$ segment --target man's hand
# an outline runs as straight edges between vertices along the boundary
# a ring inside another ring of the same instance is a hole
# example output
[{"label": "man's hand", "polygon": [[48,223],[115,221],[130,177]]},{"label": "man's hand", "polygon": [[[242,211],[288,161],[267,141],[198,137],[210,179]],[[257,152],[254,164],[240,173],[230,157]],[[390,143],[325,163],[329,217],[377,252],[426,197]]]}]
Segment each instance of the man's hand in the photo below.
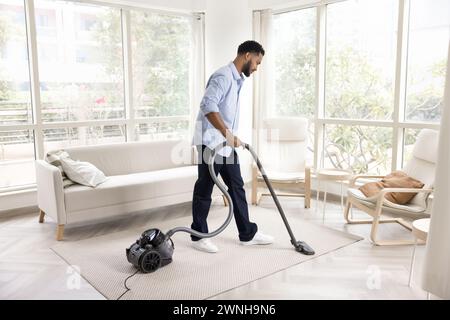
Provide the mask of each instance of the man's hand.
[{"label": "man's hand", "polygon": [[237,148],[243,145],[242,144],[242,143],[240,139],[236,136],[234,136],[234,147]]},{"label": "man's hand", "polygon": [[209,121],[215,128],[221,132],[221,133],[225,138],[227,142],[227,145],[232,146],[236,148],[242,146],[242,143],[238,137],[233,135],[233,134],[226,126],[221,117],[219,112],[211,112],[206,115],[206,116]]},{"label": "man's hand", "polygon": [[232,146],[236,148],[240,147],[242,144],[242,143],[238,137],[234,135],[228,130],[227,129],[225,138],[226,138],[227,145]]}]

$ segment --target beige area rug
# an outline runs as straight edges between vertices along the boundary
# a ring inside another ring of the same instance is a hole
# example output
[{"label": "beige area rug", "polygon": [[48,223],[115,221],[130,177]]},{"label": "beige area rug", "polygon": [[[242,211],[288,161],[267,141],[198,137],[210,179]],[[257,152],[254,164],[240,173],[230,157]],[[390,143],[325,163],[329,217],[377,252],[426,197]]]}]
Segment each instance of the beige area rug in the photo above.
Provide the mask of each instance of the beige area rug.
[{"label": "beige area rug", "polygon": [[[124,280],[136,271],[126,258],[124,249],[130,246],[140,235],[145,230],[150,227],[156,227],[165,232],[176,226],[190,226],[191,217],[184,217],[168,221],[156,222],[138,229],[129,230],[79,241],[59,243],[51,248],[68,263],[79,267],[82,276],[108,299],[144,299],[156,300],[187,299],[206,299],[220,293],[248,283],[326,253],[359,241],[360,237],[312,223],[292,215],[288,217],[296,239],[304,241],[314,248],[316,255],[308,256],[296,252],[290,243],[290,239],[278,211],[250,206],[250,219],[257,223],[260,230],[275,237],[275,243],[265,246],[240,246],[237,234],[234,218],[227,229],[213,240],[220,249],[219,253],[209,254],[192,249],[188,233],[176,233],[172,238],[175,244],[173,262],[153,273],[145,274],[139,273],[127,280],[128,292],[124,286]],[[226,208],[217,207],[211,210],[209,221],[210,231],[219,226],[225,219],[227,212]]]}]

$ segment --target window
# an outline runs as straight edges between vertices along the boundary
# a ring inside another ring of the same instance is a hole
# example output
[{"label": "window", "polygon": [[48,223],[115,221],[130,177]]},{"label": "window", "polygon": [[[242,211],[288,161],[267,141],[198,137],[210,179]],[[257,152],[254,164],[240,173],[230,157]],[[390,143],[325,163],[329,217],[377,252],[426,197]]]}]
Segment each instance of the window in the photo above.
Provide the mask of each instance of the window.
[{"label": "window", "polygon": [[391,119],[394,107],[394,84],[396,49],[397,15],[398,2],[394,0],[352,0],[328,5],[327,20],[325,106],[325,116],[332,118],[380,120]]},{"label": "window", "polygon": [[80,45],[76,50],[75,54],[76,56],[76,62],[78,63],[93,64],[98,63],[102,63],[102,55],[99,55],[100,53],[97,47],[93,46],[82,46]]},{"label": "window", "polygon": [[[327,5],[325,94],[325,118],[335,118],[369,120],[391,120],[394,109],[394,89],[398,9],[398,2],[394,0],[352,0]],[[392,130],[384,128],[365,126],[338,126],[325,124],[326,145],[324,147],[325,165],[339,166],[343,165],[357,173],[382,173],[390,170],[391,164]],[[333,162],[333,154],[341,158],[337,163]]]},{"label": "window", "polygon": [[188,138],[189,120],[182,120],[180,121],[160,121],[152,123],[142,123],[136,126],[137,140],[141,141],[158,140],[173,139]]},{"label": "window", "polygon": [[15,17],[20,14],[24,15],[24,10],[23,1],[0,0],[0,51],[4,53],[0,60],[0,124],[10,125],[15,124],[27,124],[32,122],[31,94],[28,85],[23,86],[24,83],[29,84],[30,77],[27,58],[27,48],[26,27],[24,23],[20,23]]},{"label": "window", "polygon": [[[0,50],[2,54],[0,58],[0,188],[28,185],[34,183],[35,179],[34,166],[34,135],[32,130],[24,130],[20,128],[20,124],[26,125],[33,122],[33,117],[31,105],[31,95],[29,87],[30,76],[28,66],[26,28],[24,14],[24,2],[17,0],[0,0]],[[16,129],[1,129],[2,124],[11,127]]]},{"label": "window", "polygon": [[38,14],[36,17],[36,26],[39,27],[48,27],[49,25],[49,17],[47,15],[43,14]]},{"label": "window", "polygon": [[[381,174],[399,169],[409,160],[418,134],[422,128],[438,129],[442,104],[450,29],[450,0],[406,0],[401,8],[399,0],[348,0],[315,5],[309,8],[273,14],[273,27],[276,35],[272,49],[276,57],[275,77],[276,83],[275,93],[276,101],[274,110],[267,110],[269,114],[290,116],[295,115],[311,115],[316,113],[317,117],[312,121],[318,148],[315,166],[333,167],[351,170],[355,173]],[[324,100],[315,101],[314,92],[323,93]],[[316,72],[304,66],[312,66],[323,81],[315,82]],[[397,49],[402,49],[400,56],[402,60],[397,61]],[[399,16],[404,18],[406,23],[399,26]],[[323,43],[316,43],[316,33],[319,39],[324,39]],[[406,86],[402,85],[406,78]]]},{"label": "window", "polygon": [[94,17],[92,16],[80,14],[78,17],[79,26],[79,30],[86,31],[90,31],[95,27],[96,23],[95,15]]},{"label": "window", "polygon": [[44,129],[44,147],[46,152],[59,149],[70,146],[91,145],[108,143],[125,142],[125,127],[122,125],[100,125],[102,126],[79,127],[65,127],[53,129]]},{"label": "window", "polygon": [[[124,118],[125,112],[124,99],[123,64],[120,9],[72,3],[59,1],[36,0],[36,8],[46,8],[58,3],[56,15],[60,17],[56,29],[59,36],[43,34],[37,28],[37,43],[39,55],[39,72],[40,80],[46,83],[47,90],[41,91],[42,111],[43,122],[102,120]],[[75,37],[77,30],[76,20],[83,12],[89,12],[92,17],[89,23],[92,40],[80,40]],[[39,48],[48,46],[53,44],[59,54],[51,59],[47,56],[41,56],[45,51]]]},{"label": "window", "polygon": [[[36,33],[36,39],[27,39],[24,0],[0,0],[0,192],[35,185],[34,159],[45,157],[46,152],[71,146],[111,143],[139,140],[157,140],[188,137],[193,73],[191,58],[194,15],[156,13],[136,8],[104,5],[55,0],[34,0],[34,9],[29,11],[37,24],[28,26]],[[31,65],[27,55],[34,54],[35,47],[28,47],[28,43],[36,41],[38,64]],[[122,26],[124,22],[133,26],[128,34],[123,34]],[[31,90],[39,90],[40,95],[36,95],[32,109]],[[132,78],[124,71],[129,62],[132,66]],[[133,54],[126,62],[124,53],[133,50]],[[39,83],[32,82],[36,70],[39,76]],[[31,111],[36,109],[36,117]],[[202,33],[195,37],[202,38]]]},{"label": "window", "polygon": [[133,99],[136,118],[148,118],[160,116],[188,116],[190,111],[189,104],[189,75],[191,56],[191,40],[192,34],[190,18],[170,16],[160,14],[136,11],[131,11],[131,26],[133,71]]},{"label": "window", "polygon": [[314,117],[315,103],[316,43],[316,8],[310,8],[308,9],[295,11],[284,14],[275,15],[273,20],[275,37],[274,38],[274,48],[281,49],[275,51],[275,110],[271,110],[271,113],[280,116],[303,116],[311,119]]},{"label": "window", "polygon": [[383,174],[390,171],[391,167],[392,141],[392,128],[361,126],[327,125],[326,124],[324,154],[324,167],[351,170],[356,173],[368,173]]},{"label": "window", "polygon": [[408,50],[407,91],[407,98],[405,114],[405,120],[410,121],[439,122],[442,108],[446,67],[447,59],[448,43],[450,36],[450,0],[436,0],[432,1],[422,0],[411,0],[410,5],[409,33]]},{"label": "window", "polygon": [[28,185],[35,183],[34,151],[34,135],[32,130],[11,130],[5,131],[0,129],[0,190],[3,188]]},{"label": "window", "polygon": [[56,10],[50,7],[48,8],[35,8],[36,30],[41,36],[56,37]]},{"label": "window", "polygon": [[43,63],[48,63],[57,59],[57,46],[53,44],[43,44],[39,46],[38,51],[38,56],[40,57],[40,61]]}]

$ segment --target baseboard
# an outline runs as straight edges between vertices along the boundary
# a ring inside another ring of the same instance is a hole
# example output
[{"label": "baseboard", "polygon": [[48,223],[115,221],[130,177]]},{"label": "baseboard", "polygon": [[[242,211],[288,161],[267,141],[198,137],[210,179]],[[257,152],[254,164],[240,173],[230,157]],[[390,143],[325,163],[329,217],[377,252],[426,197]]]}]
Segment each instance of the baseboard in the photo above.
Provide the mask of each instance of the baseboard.
[{"label": "baseboard", "polygon": [[23,207],[6,210],[1,210],[0,213],[0,218],[5,218],[15,216],[25,215],[27,214],[36,213],[36,217],[38,216],[39,208],[36,206],[26,206],[28,207]]}]

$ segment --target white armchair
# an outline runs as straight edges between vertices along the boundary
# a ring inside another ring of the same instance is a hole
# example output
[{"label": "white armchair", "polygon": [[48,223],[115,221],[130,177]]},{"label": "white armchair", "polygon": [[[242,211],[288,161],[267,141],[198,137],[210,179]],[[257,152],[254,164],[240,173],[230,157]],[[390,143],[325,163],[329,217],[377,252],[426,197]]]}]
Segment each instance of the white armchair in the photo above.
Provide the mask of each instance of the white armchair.
[{"label": "white armchair", "polygon": [[[424,129],[419,134],[412,152],[412,157],[402,170],[410,176],[424,183],[423,189],[407,188],[386,188],[376,195],[372,197],[368,198],[355,186],[358,179],[362,179],[383,178],[383,176],[363,175],[355,176],[350,183],[347,195],[347,202],[344,211],[344,217],[349,224],[371,223],[372,225],[370,238],[375,245],[395,245],[414,244],[414,240],[378,240],[377,235],[379,223],[398,223],[409,230],[413,229],[411,225],[401,217],[407,217],[415,219],[429,217],[431,203],[429,197],[433,190],[437,157],[438,143],[438,132],[434,130]],[[404,205],[395,204],[389,201],[385,198],[385,194],[391,192],[412,192],[417,193],[411,201]],[[368,220],[355,220],[349,217],[349,210],[353,206],[369,214],[373,218]],[[391,218],[381,218],[383,213],[389,214],[391,216],[398,216]]]},{"label": "white armchair", "polygon": [[[269,118],[264,120],[264,134],[258,150],[259,156],[269,179],[275,190],[280,190],[289,188],[290,193],[284,192],[277,192],[277,196],[282,196],[305,197],[304,207],[309,209],[310,205],[311,189],[310,169],[306,165],[308,118],[290,117],[288,118],[280,117],[278,118]],[[270,193],[259,193],[258,189],[265,186],[263,179],[254,164],[252,174],[252,204],[257,205],[262,196],[270,195]]]}]

